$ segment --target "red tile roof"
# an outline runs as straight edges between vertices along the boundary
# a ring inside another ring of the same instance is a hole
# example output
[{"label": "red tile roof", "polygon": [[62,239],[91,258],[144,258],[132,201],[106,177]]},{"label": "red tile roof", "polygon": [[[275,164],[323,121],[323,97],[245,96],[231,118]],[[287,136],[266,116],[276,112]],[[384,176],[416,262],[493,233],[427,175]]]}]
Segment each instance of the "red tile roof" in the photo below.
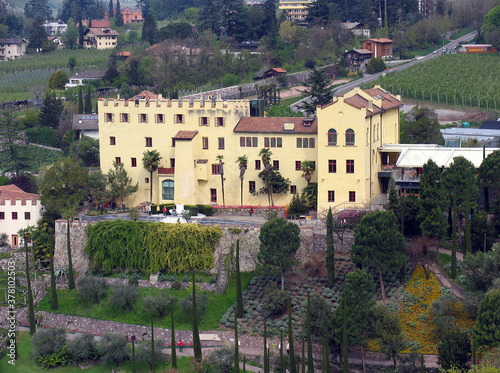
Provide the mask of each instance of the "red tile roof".
[{"label": "red tile roof", "polygon": [[371,39],[367,39],[363,41],[370,41],[384,43],[390,43],[394,42],[390,39],[386,38],[369,38]]},{"label": "red tile roof", "polygon": [[192,140],[198,133],[198,131],[178,131],[178,132],[173,138],[173,139],[178,140]]},{"label": "red tile roof", "polygon": [[383,112],[379,106],[375,105],[373,103],[371,108],[369,108],[369,101],[364,98],[358,94],[357,94],[353,96],[345,99],[344,102],[350,105],[359,109],[366,108],[366,117]]},{"label": "red tile roof", "polygon": [[26,200],[32,200],[35,205],[40,199],[40,195],[37,194],[27,193],[15,185],[5,185],[0,187],[0,205],[6,205],[6,200],[10,200],[11,205],[15,204],[15,200],[21,200],[21,205],[26,205]]},{"label": "red tile roof", "polygon": [[146,90],[143,91],[127,100],[128,101],[134,101],[140,99],[144,99],[147,101],[153,100],[157,100],[159,96],[150,91]]},{"label": "red tile roof", "polygon": [[[117,31],[110,28],[102,27],[92,27],[92,28],[87,29],[95,35],[98,36],[118,36],[120,35]],[[84,32],[87,33],[87,32],[88,31]]]},{"label": "red tile roof", "polygon": [[[243,133],[302,133],[313,134],[317,133],[317,122],[316,118],[290,117],[242,117],[234,129],[234,132]],[[285,123],[293,123],[294,130],[284,130]],[[302,123],[307,119],[311,126],[306,126]]]},{"label": "red tile roof", "polygon": [[388,92],[380,88],[371,88],[373,89],[368,89],[364,90],[364,92],[377,99],[382,99],[382,109],[385,110],[389,110],[400,106],[404,104],[402,102],[398,100],[392,95]]}]

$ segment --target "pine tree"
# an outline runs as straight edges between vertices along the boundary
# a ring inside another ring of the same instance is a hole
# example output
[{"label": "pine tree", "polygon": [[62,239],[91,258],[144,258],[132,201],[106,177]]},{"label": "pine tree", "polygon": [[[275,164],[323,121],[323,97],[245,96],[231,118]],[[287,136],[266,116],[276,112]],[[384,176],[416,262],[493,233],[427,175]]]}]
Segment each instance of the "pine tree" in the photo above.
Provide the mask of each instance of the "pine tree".
[{"label": "pine tree", "polygon": [[238,238],[236,245],[236,298],[237,306],[236,313],[238,318],[244,317],[243,316],[244,311],[243,302],[242,290],[241,281],[240,265],[239,246],[239,240]]},{"label": "pine tree", "polygon": [[87,87],[87,92],[85,98],[84,113],[87,114],[91,114],[92,112],[92,106],[91,89],[89,84]]},{"label": "pine tree", "polygon": [[292,318],[292,314],[291,312],[292,308],[291,301],[291,297],[289,297],[288,302],[288,323],[289,345],[289,349],[290,369],[290,373],[297,373],[297,366],[295,356],[293,340]]},{"label": "pine tree", "polygon": [[198,329],[197,318],[196,294],[195,274],[193,272],[193,277],[192,284],[193,288],[192,295],[193,308],[192,313],[192,322],[193,342],[194,358],[200,361],[202,360],[202,356],[201,343]]},{"label": "pine tree", "polygon": [[234,355],[235,353],[234,360],[234,370],[235,372],[239,372],[239,350],[238,331],[237,316],[235,311],[234,317],[235,327],[235,350]]},{"label": "pine tree", "polygon": [[300,106],[300,110],[304,111],[308,115],[312,115],[316,113],[316,107],[319,106],[325,105],[331,102],[333,98],[333,92],[331,88],[329,88],[330,80],[324,72],[324,69],[313,68],[310,72],[308,81],[303,84],[306,88],[305,90],[300,92],[309,95],[308,99]]},{"label": "pine tree", "polygon": [[312,351],[312,338],[311,334],[310,301],[310,296],[308,292],[307,305],[307,315],[306,319],[307,327],[307,336],[308,360],[307,369],[308,373],[314,373],[314,363]]},{"label": "pine tree", "polygon": [[327,240],[326,262],[328,281],[329,286],[332,287],[335,283],[335,252],[333,232],[333,216],[332,211],[330,206],[328,213],[326,221],[327,229],[327,233],[326,242]]},{"label": "pine tree", "polygon": [[78,95],[78,114],[83,114],[84,111],[83,107],[83,103],[82,88],[83,87],[79,86]]},{"label": "pine tree", "polygon": [[175,339],[175,335],[174,314],[174,307],[173,298],[171,298],[171,304],[170,308],[171,318],[171,355],[172,367],[173,369],[177,369],[177,359],[176,354]]}]

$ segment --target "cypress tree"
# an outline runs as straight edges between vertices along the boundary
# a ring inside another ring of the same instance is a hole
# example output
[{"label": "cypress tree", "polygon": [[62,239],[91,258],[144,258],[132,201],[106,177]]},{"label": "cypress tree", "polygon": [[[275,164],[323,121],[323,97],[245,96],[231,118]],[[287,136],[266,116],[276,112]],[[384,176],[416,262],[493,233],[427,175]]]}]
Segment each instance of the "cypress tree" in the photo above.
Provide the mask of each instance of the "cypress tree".
[{"label": "cypress tree", "polygon": [[92,19],[93,18],[89,17],[88,28],[92,28]]},{"label": "cypress tree", "polygon": [[284,372],[285,370],[285,365],[283,357],[283,332],[284,331],[280,330],[280,353],[279,360],[280,368],[280,372]]},{"label": "cypress tree", "polygon": [[235,372],[239,372],[239,350],[238,337],[238,333],[237,316],[235,312],[234,316],[235,328],[235,355],[234,360],[235,358],[234,366],[234,370]]},{"label": "cypress tree", "polygon": [[325,324],[325,334],[323,342],[323,365],[324,373],[330,373],[330,362],[329,357],[330,359],[329,342],[329,326],[327,321]]},{"label": "cypress tree", "polygon": [[246,356],[244,356],[243,359],[243,373],[246,373]]},{"label": "cypress tree", "polygon": [[84,30],[82,21],[81,17],[81,13],[79,11],[78,15],[79,29],[79,48],[82,49],[84,45]]},{"label": "cypress tree", "polygon": [[120,27],[124,25],[123,17],[121,13],[120,1],[118,0],[117,0],[116,5],[115,26]]},{"label": "cypress tree", "polygon": [[50,258],[50,265],[51,287],[51,309],[55,311],[58,307],[58,299],[56,289],[56,284],[54,266],[54,243],[51,237],[47,235],[47,239],[50,240],[49,252]]},{"label": "cypress tree", "polygon": [[30,236],[30,228],[27,228],[19,230],[18,234],[23,237],[24,241],[25,250],[26,256],[25,261],[26,259],[26,265],[25,269],[26,271],[27,289],[29,324],[30,334],[33,335],[36,331],[36,326],[34,310],[33,294],[32,294],[29,269],[29,261],[27,241]]},{"label": "cypress tree", "polygon": [[343,307],[343,336],[342,341],[343,363],[343,373],[349,373],[348,351],[348,347],[347,328],[347,306],[346,302],[344,302]]},{"label": "cypress tree", "polygon": [[135,373],[136,373],[135,358],[135,335],[132,335],[132,372]]},{"label": "cypress tree", "polygon": [[236,292],[237,312],[237,317],[239,318],[243,317],[244,310],[243,305],[242,287],[241,284],[240,262],[239,249],[239,238],[236,243]]},{"label": "cypress tree", "polygon": [[471,230],[471,221],[470,188],[470,184],[466,184],[466,195],[467,193],[465,204],[465,255],[471,254],[472,253]]},{"label": "cypress tree", "polygon": [[264,373],[269,373],[269,371],[267,367],[267,352],[268,354],[267,347],[267,320],[265,320],[264,323]]},{"label": "cypress tree", "polygon": [[453,204],[452,215],[453,213],[452,222],[452,245],[451,266],[451,276],[453,279],[456,278],[456,274],[457,268],[456,263],[457,239],[456,226],[457,222],[456,218],[457,212],[456,195],[456,191],[454,194],[453,192]]},{"label": "cypress tree", "polygon": [[84,113],[87,114],[91,114],[92,112],[92,106],[91,89],[89,84],[87,87],[87,92],[85,98]]},{"label": "cypress tree", "polygon": [[171,353],[172,367],[173,369],[177,369],[176,346],[175,348],[175,335],[174,314],[174,309],[173,298],[171,298],[171,349]]},{"label": "cypress tree", "polygon": [[326,262],[328,281],[330,288],[335,284],[335,253],[333,233],[333,216],[332,211],[330,206],[328,213],[326,221],[327,229],[327,235],[326,242],[327,246],[326,257]]},{"label": "cypress tree", "polygon": [[152,319],[151,322],[151,362],[151,368],[152,372],[155,372],[155,355],[154,336],[154,324]]},{"label": "cypress tree", "polygon": [[305,338],[306,337],[302,336],[302,373],[306,373],[305,360]]},{"label": "cypress tree", "polygon": [[109,12],[108,18],[113,18],[114,16],[114,12],[113,1],[111,0],[109,2],[108,8],[108,12]]},{"label": "cypress tree", "polygon": [[291,297],[289,297],[288,301],[289,315],[288,320],[289,328],[288,326],[289,340],[289,349],[290,369],[290,373],[297,373],[297,368],[294,350],[293,339],[292,318],[292,314],[291,312],[292,308],[291,301]]},{"label": "cypress tree", "polygon": [[82,88],[83,87],[79,86],[78,95],[78,114],[83,114],[84,112],[83,103]]},{"label": "cypress tree", "polygon": [[312,350],[312,343],[311,330],[310,309],[310,296],[308,292],[307,305],[307,318],[306,322],[307,324],[307,339],[308,357],[307,372],[310,373],[314,373],[314,364]]},{"label": "cypress tree", "polygon": [[195,286],[196,288],[195,279],[195,275],[193,272],[193,279],[192,283],[193,287],[192,295],[193,299],[192,322],[193,342],[194,358],[200,361],[202,360],[202,354],[201,345],[198,328],[197,319],[196,293]]}]

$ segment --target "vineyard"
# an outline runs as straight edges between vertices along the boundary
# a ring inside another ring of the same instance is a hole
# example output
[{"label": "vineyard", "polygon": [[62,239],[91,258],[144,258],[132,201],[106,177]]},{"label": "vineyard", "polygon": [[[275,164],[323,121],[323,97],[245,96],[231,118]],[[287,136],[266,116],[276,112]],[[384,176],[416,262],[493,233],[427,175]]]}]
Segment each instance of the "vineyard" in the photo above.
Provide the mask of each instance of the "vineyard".
[{"label": "vineyard", "polygon": [[[30,168],[28,171],[30,172],[37,173],[45,166],[50,165],[54,163],[58,160],[64,157],[63,152],[58,150],[48,149],[33,145],[29,145],[22,147],[20,152],[22,157],[28,160]],[[4,164],[3,159],[2,153],[0,153],[0,165]],[[3,173],[5,170],[0,166],[0,173]]]},{"label": "vineyard", "polygon": [[500,56],[496,54],[452,54],[441,56],[424,63],[418,64],[400,72],[391,73],[373,82],[363,85],[363,88],[369,88],[376,84],[380,85],[394,94],[399,94],[404,98],[428,101],[453,105],[470,106],[489,109],[500,109],[500,103]]}]

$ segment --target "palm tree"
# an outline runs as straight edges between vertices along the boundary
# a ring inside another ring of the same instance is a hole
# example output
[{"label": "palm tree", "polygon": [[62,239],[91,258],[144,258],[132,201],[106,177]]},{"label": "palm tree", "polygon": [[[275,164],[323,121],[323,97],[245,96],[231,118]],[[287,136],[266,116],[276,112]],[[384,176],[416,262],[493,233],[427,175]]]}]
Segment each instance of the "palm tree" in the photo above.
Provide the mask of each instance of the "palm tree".
[{"label": "palm tree", "polygon": [[243,156],[239,156],[236,161],[238,164],[240,172],[240,176],[239,176],[241,184],[241,205],[243,208],[243,182],[245,173],[247,168],[248,160],[247,156],[245,155]]},{"label": "palm tree", "polygon": [[305,179],[307,183],[307,185],[310,185],[310,182],[312,178],[312,176],[315,170],[315,165],[313,161],[306,160],[302,162],[301,163],[301,167],[302,175]]},{"label": "palm tree", "polygon": [[158,169],[160,161],[162,158],[157,150],[148,150],[143,153],[143,157],[142,162],[143,162],[143,166],[150,174],[150,201],[152,204],[153,186],[152,174]]},{"label": "palm tree", "polygon": [[259,157],[260,156],[265,168],[266,186],[267,187],[268,201],[269,205],[272,206],[273,204],[272,192],[272,188],[270,182],[271,160],[272,153],[269,148],[262,148],[259,153]]},{"label": "palm tree", "polygon": [[216,158],[219,162],[219,173],[221,177],[221,184],[222,192],[223,206],[225,206],[225,202],[224,183],[224,168],[223,155],[217,155]]}]

